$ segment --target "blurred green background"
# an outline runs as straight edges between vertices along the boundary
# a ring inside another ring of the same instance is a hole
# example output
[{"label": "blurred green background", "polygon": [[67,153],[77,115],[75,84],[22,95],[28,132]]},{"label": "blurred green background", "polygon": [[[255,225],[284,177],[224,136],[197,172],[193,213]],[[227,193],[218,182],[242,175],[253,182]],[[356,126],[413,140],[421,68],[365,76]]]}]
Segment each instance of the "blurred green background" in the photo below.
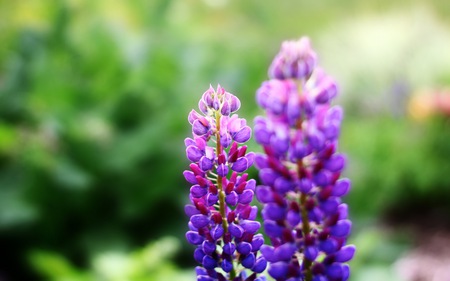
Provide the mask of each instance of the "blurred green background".
[{"label": "blurred green background", "polygon": [[[210,84],[219,84],[242,99],[240,115],[251,120],[260,112],[254,100],[255,91],[267,76],[267,69],[283,40],[309,35],[324,68],[340,82],[341,95],[337,102],[343,105],[346,113],[340,149],[350,157],[346,175],[353,180],[353,190],[347,198],[354,224],[351,240],[359,249],[352,263],[352,281],[391,280],[398,281],[443,280],[450,275],[442,261],[450,259],[450,206],[450,1],[367,1],[345,0],[338,1],[180,0],[95,0],[0,0],[0,280],[115,281],[194,280],[192,249],[183,239],[188,223],[183,211],[189,188],[181,173],[186,167],[183,139],[190,134],[187,115]],[[260,150],[254,143],[250,143],[252,150]]]}]

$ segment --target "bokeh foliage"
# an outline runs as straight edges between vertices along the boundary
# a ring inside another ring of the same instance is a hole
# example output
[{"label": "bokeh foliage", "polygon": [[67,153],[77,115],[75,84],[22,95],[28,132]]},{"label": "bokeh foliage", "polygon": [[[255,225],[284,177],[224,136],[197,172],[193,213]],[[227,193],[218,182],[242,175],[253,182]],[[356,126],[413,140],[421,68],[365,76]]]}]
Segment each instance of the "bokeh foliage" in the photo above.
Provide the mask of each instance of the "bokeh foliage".
[{"label": "bokeh foliage", "polygon": [[[393,242],[386,243],[390,255],[376,258],[377,247],[369,246],[391,238],[377,231],[364,231],[367,226],[375,227],[381,221],[412,224],[419,228],[448,226],[450,222],[444,215],[450,212],[450,181],[448,176],[450,152],[449,116],[441,112],[420,121],[412,118],[407,109],[411,96],[419,89],[433,90],[450,86],[450,60],[448,50],[450,4],[446,1],[340,1],[276,1],[186,0],[124,1],[88,0],[44,1],[23,0],[19,1],[0,1],[0,142],[0,247],[3,253],[0,259],[0,279],[13,280],[117,280],[113,279],[94,279],[99,271],[95,264],[103,254],[112,251],[125,263],[138,265],[140,276],[126,280],[181,280],[178,267],[193,267],[190,247],[184,243],[186,220],[182,208],[188,193],[181,172],[185,167],[183,140],[189,133],[186,117],[208,85],[219,83],[242,100],[240,115],[251,120],[259,111],[254,100],[254,92],[266,77],[266,70],[281,41],[309,34],[326,69],[342,83],[342,102],[346,112],[341,149],[349,155],[348,175],[354,181],[352,194],[347,198],[355,221],[355,243],[361,244],[361,261],[355,263],[356,276],[361,280],[379,268],[388,269],[409,242],[394,235]],[[161,272],[141,275],[147,273],[139,258],[148,250],[145,246],[168,234],[183,242],[177,254],[162,261]],[[411,22],[421,22],[419,29],[410,29]],[[253,142],[252,149],[259,150]]]}]

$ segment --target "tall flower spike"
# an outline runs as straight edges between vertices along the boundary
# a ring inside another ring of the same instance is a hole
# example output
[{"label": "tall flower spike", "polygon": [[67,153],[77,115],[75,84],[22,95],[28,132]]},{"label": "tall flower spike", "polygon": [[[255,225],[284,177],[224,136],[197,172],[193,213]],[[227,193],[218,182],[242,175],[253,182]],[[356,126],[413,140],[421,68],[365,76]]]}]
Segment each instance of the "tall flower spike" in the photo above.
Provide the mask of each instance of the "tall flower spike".
[{"label": "tall flower spike", "polygon": [[264,230],[269,237],[272,245],[262,245],[261,251],[266,260],[270,262],[268,273],[277,280],[334,281],[346,281],[349,277],[349,267],[346,263],[354,256],[355,246],[345,244],[351,229],[351,222],[347,216],[347,205],[340,200],[350,190],[350,180],[339,178],[346,161],[344,155],[336,152],[342,116],[342,108],[329,104],[337,94],[337,87],[335,81],[316,66],[316,54],[311,48],[309,39],[304,37],[297,41],[284,42],[279,53],[275,58],[269,70],[270,80],[264,82],[257,92],[257,102],[265,111],[267,117],[256,117],[254,129],[256,141],[263,146],[265,154],[254,156],[262,185],[256,187],[256,197],[263,205]]},{"label": "tall flower spike", "polygon": [[265,277],[257,275],[265,270],[267,264],[266,259],[258,252],[264,241],[262,234],[257,234],[261,224],[255,220],[257,213],[257,207],[250,205],[254,196],[256,181],[248,178],[248,174],[244,173],[254,162],[254,153],[247,151],[247,147],[243,144],[251,138],[251,129],[246,123],[245,119],[239,118],[235,113],[240,107],[239,99],[219,86],[215,90],[211,87],[204,93],[199,103],[200,113],[192,110],[187,119],[192,126],[193,137],[185,140],[187,158],[191,161],[190,170],[183,171],[185,178],[192,185],[190,189],[190,204],[185,205],[185,212],[189,217],[189,230],[186,234],[186,238],[189,243],[195,245],[194,258],[201,266],[197,267],[197,280],[207,281],[212,280],[255,280],[264,281]]}]

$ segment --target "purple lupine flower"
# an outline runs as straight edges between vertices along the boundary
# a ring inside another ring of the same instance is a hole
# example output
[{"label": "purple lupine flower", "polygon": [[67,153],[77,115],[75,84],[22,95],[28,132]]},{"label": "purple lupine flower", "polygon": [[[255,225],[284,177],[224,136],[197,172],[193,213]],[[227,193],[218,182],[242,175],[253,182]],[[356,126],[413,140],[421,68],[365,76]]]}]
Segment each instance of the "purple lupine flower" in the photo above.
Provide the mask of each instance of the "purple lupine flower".
[{"label": "purple lupine flower", "polygon": [[308,38],[304,37],[297,41],[283,42],[280,52],[275,58],[269,70],[270,80],[264,82],[257,92],[257,102],[265,111],[267,117],[256,117],[254,129],[256,141],[264,148],[265,154],[254,156],[262,185],[256,186],[256,197],[263,205],[264,230],[269,237],[272,245],[261,245],[261,251],[266,260],[270,262],[268,273],[277,280],[336,281],[346,281],[350,276],[349,266],[345,263],[352,259],[355,252],[355,246],[345,244],[351,229],[351,222],[347,217],[347,205],[340,200],[350,190],[350,181],[346,179],[339,179],[346,162],[345,156],[337,152],[342,112],[342,108],[329,104],[337,94],[337,87],[335,81],[316,66],[316,54],[312,49]]},{"label": "purple lupine flower", "polygon": [[190,217],[189,230],[186,234],[187,241],[197,247],[194,252],[194,258],[201,266],[197,267],[197,280],[254,280],[265,281],[265,276],[256,276],[265,270],[267,265],[266,259],[259,252],[264,240],[262,235],[257,233],[261,224],[255,220],[257,213],[257,207],[251,205],[255,191],[256,181],[248,178],[248,174],[244,173],[254,163],[254,153],[247,151],[247,146],[241,145],[251,138],[251,129],[246,123],[245,119],[239,118],[235,113],[240,107],[240,100],[219,86],[215,90],[211,87],[204,93],[199,103],[200,113],[194,110],[189,113],[188,120],[192,127],[193,137],[185,140],[187,158],[191,161],[190,170],[184,171],[185,178],[192,185],[190,189],[190,204],[185,206],[185,213]]}]

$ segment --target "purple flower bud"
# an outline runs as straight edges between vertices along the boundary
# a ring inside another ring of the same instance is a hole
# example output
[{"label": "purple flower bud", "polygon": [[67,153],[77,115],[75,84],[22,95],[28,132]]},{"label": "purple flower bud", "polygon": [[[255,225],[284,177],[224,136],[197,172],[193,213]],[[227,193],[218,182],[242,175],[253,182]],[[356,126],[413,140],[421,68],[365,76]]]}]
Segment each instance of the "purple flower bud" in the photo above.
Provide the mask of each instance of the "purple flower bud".
[{"label": "purple flower bud", "polygon": [[205,255],[205,254],[201,248],[199,247],[200,248],[196,248],[194,252],[194,258],[198,263],[202,263],[203,259]]},{"label": "purple flower bud", "polygon": [[256,188],[256,181],[253,179],[249,179],[251,180],[247,181],[247,183],[245,187],[246,190],[250,190],[254,192]]},{"label": "purple flower bud", "polygon": [[266,245],[262,245],[260,249],[261,253],[267,261],[271,262],[275,262],[277,261],[277,257],[275,256],[275,252],[273,247]]},{"label": "purple flower bud", "polygon": [[230,111],[233,113],[237,111],[240,107],[241,105],[240,101],[236,96],[232,95],[231,96],[230,101],[231,99],[230,106]]},{"label": "purple flower bud", "polygon": [[208,193],[207,196],[207,202],[208,206],[215,206],[213,205],[217,204],[218,200],[219,199],[217,194]]},{"label": "purple flower bud", "polygon": [[288,264],[285,262],[276,262],[272,264],[271,265],[268,271],[270,275],[271,276],[276,279],[279,280],[285,280],[288,272]]},{"label": "purple flower bud", "polygon": [[188,231],[186,234],[186,238],[189,243],[194,245],[198,245],[202,243],[204,240],[204,238],[197,233],[199,232],[192,231]]},{"label": "purple flower bud", "polygon": [[233,268],[233,264],[229,261],[225,259],[226,260],[223,260],[221,264],[221,267],[225,272],[230,273]]},{"label": "purple flower bud", "polygon": [[299,180],[298,185],[300,191],[304,193],[308,193],[312,188],[313,186],[312,181],[306,178],[303,178]]},{"label": "purple flower bud", "polygon": [[339,220],[336,225],[331,228],[331,234],[336,237],[345,237],[349,235],[351,230],[351,221],[347,220]]},{"label": "purple flower bud", "polygon": [[220,135],[220,141],[221,145],[225,148],[227,148],[231,145],[232,141],[232,138],[230,134],[226,132]]},{"label": "purple flower bud", "polygon": [[330,173],[328,171],[322,170],[320,171],[314,175],[313,180],[316,185],[319,186],[325,187],[326,186],[330,183],[331,177]]},{"label": "purple flower bud", "polygon": [[351,183],[349,179],[345,178],[344,178],[337,181],[333,188],[332,195],[334,196],[338,196],[340,197],[346,195],[349,191],[351,187]]},{"label": "purple flower bud", "polygon": [[222,115],[229,116],[231,112],[231,108],[229,102],[225,101],[222,106],[221,111]]},{"label": "purple flower bud", "polygon": [[273,194],[269,187],[259,185],[261,186],[257,186],[256,191],[256,196],[259,202],[260,201],[262,203],[269,203],[274,201]]},{"label": "purple flower bud", "polygon": [[199,215],[193,215],[190,220],[192,223],[196,228],[200,228],[204,227],[209,224],[209,219],[208,217],[201,214],[197,214]]},{"label": "purple flower bud", "polygon": [[184,171],[183,174],[185,178],[188,182],[192,184],[196,184],[198,183],[194,173],[190,171]]},{"label": "purple flower bud", "polygon": [[283,229],[282,227],[276,224],[277,223],[271,220],[265,220],[263,224],[264,226],[265,233],[270,237],[277,237],[281,236]]},{"label": "purple flower bud", "polygon": [[331,198],[325,201],[320,204],[320,208],[325,214],[330,215],[331,215],[337,212],[340,202],[335,198]]},{"label": "purple flower bud", "polygon": [[260,228],[260,224],[258,221],[248,220],[242,220],[240,224],[240,225],[245,232],[253,234],[254,233]]},{"label": "purple flower bud", "polygon": [[334,80],[330,77],[325,77],[321,82],[316,89],[316,99],[315,97],[316,102],[320,104],[324,104],[327,103],[337,95],[337,86]]},{"label": "purple flower bud", "polygon": [[200,169],[204,171],[207,171],[212,169],[213,165],[213,161],[210,159],[204,156],[200,159],[199,165]]},{"label": "purple flower bud", "polygon": [[258,257],[260,258],[257,258],[255,263],[252,269],[254,272],[259,273],[263,272],[266,269],[267,265],[267,261],[262,257]]},{"label": "purple flower bud", "polygon": [[185,209],[185,214],[189,217],[191,217],[192,216],[200,213],[200,211],[196,209],[197,208],[193,205],[185,205],[184,211]]},{"label": "purple flower bud", "polygon": [[295,211],[289,210],[286,217],[289,224],[292,228],[293,228],[299,224],[301,220],[301,217],[299,213]]},{"label": "purple flower bud", "polygon": [[226,177],[226,174],[227,176],[229,169],[228,171],[228,166],[224,164],[220,164],[219,166],[218,164],[217,170],[217,174],[222,177]]},{"label": "purple flower bud", "polygon": [[335,261],[338,262],[346,262],[352,259],[355,253],[356,249],[357,248],[353,245],[349,245],[342,247],[335,255]]},{"label": "purple flower bud", "polygon": [[203,241],[202,245],[202,249],[204,253],[208,255],[212,255],[216,250],[216,244],[212,242],[207,241]]},{"label": "purple flower bud", "polygon": [[191,195],[195,198],[200,198],[207,194],[207,189],[199,186],[200,185],[193,185],[190,189],[190,191]]},{"label": "purple flower bud", "polygon": [[[252,247],[252,251],[255,252],[259,250],[264,243],[264,239],[262,234],[256,234],[253,238],[252,242],[251,243]],[[259,222],[258,224],[258,230],[259,228]],[[255,231],[252,232],[256,232],[257,228]]]},{"label": "purple flower bud", "polygon": [[278,178],[279,174],[276,173],[276,172],[269,168],[264,168],[266,169],[261,169],[259,173],[260,178],[263,184],[267,186],[273,186],[274,183],[277,178]]},{"label": "purple flower bud", "polygon": [[195,120],[199,119],[202,116],[194,110],[191,110],[191,111],[188,116],[188,120],[191,125],[193,124]]},{"label": "purple flower bud", "polygon": [[266,204],[263,210],[263,218],[266,219],[277,221],[278,220],[282,220],[286,215],[286,208],[278,205],[274,203],[270,203]]},{"label": "purple flower bud", "polygon": [[318,255],[318,251],[316,247],[314,246],[306,246],[304,254],[306,259],[312,261],[314,261]]},{"label": "purple flower bud", "polygon": [[193,162],[198,162],[203,155],[202,151],[201,151],[195,146],[191,145],[186,148],[186,154],[187,158]]},{"label": "purple flower bud", "polygon": [[214,269],[217,265],[217,261],[213,258],[211,256],[205,255],[202,262],[204,268],[207,269]]},{"label": "purple flower bud", "polygon": [[249,254],[252,250],[251,244],[247,242],[239,242],[241,243],[237,244],[236,249],[240,254],[245,255]]},{"label": "purple flower bud", "polygon": [[252,190],[246,189],[248,190],[244,190],[242,194],[239,197],[239,203],[243,204],[247,204],[251,203],[251,202],[253,198],[253,194],[254,194]]},{"label": "purple flower bud", "polygon": [[219,239],[223,236],[224,230],[222,226],[223,225],[216,225],[211,231],[211,235],[214,240],[218,240]]},{"label": "purple flower bud", "polygon": [[284,178],[284,177],[280,177],[276,179],[274,183],[275,190],[281,194],[285,194],[285,193],[290,191],[293,189],[294,185],[290,180]]},{"label": "purple flower bud", "polygon": [[344,168],[345,162],[345,158],[344,156],[339,154],[340,155],[335,155],[328,160],[325,164],[325,169],[326,169],[332,172],[339,172]]},{"label": "purple flower bud", "polygon": [[249,164],[247,158],[245,157],[239,157],[236,162],[232,164],[231,169],[234,171],[239,172],[243,172],[249,168]]},{"label": "purple flower bud", "polygon": [[342,220],[347,219],[348,215],[348,205],[344,203],[342,204],[340,204],[338,208],[339,218],[337,219]]},{"label": "purple flower bud", "polygon": [[192,129],[194,134],[198,136],[202,136],[207,134],[210,128],[209,122],[204,118],[199,118],[201,119],[198,119],[193,122],[193,126]]},{"label": "purple flower bud", "polygon": [[239,143],[244,143],[248,141],[250,139],[251,135],[251,129],[249,126],[245,126],[237,132],[233,137],[233,140]]},{"label": "purple flower bud", "polygon": [[233,236],[237,238],[241,238],[244,232],[244,231],[241,226],[237,225],[233,223],[232,222],[229,226],[229,231],[231,234]]},{"label": "purple flower bud", "polygon": [[264,145],[266,145],[270,143],[271,133],[268,131],[266,126],[262,124],[258,124],[254,126],[255,134],[255,138],[258,143]]},{"label": "purple flower bud", "polygon": [[261,154],[256,154],[255,157],[255,164],[258,169],[260,169],[260,170],[265,168],[269,168],[269,163],[268,165],[267,157]]},{"label": "purple flower bud", "polygon": [[336,252],[338,246],[337,242],[333,239],[330,238],[320,242],[319,245],[319,249],[327,254],[330,254]]},{"label": "purple flower bud", "polygon": [[242,265],[246,268],[247,268],[251,269],[255,264],[256,259],[254,254],[252,253],[250,253],[244,257],[241,262]]},{"label": "purple flower bud", "polygon": [[234,191],[233,190],[230,194],[226,195],[226,199],[225,200],[228,205],[235,206],[237,204],[238,200],[238,196],[236,192]]},{"label": "purple flower bud", "polygon": [[278,261],[286,261],[286,262],[290,261],[290,260],[296,251],[297,250],[297,246],[293,243],[286,243],[276,248],[275,249],[274,253]]},{"label": "purple flower bud", "polygon": [[233,255],[236,249],[236,246],[232,243],[226,243],[223,248],[224,253],[225,253],[229,255]]},{"label": "purple flower bud", "polygon": [[334,263],[327,267],[326,272],[327,275],[330,279],[335,280],[342,280],[343,274],[343,268],[341,264],[339,263]]}]

